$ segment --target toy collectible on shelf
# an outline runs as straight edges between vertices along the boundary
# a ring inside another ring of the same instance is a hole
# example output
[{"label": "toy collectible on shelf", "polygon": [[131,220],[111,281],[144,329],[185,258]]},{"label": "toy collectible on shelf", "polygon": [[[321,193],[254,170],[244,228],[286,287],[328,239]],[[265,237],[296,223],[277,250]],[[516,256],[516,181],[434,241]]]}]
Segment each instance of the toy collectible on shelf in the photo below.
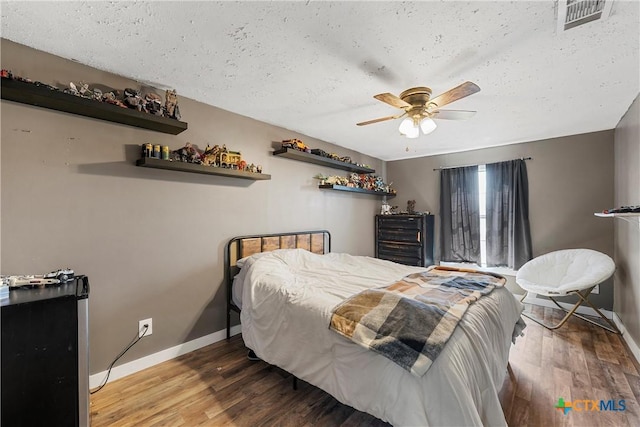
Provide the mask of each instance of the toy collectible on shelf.
[{"label": "toy collectible on shelf", "polygon": [[176,150],[170,152],[168,146],[160,147],[160,146],[147,143],[142,145],[142,156],[144,157],[161,159],[176,162],[182,162],[196,164],[213,167],[218,167],[255,173],[262,173],[262,165],[249,164],[243,159],[240,152],[228,150],[224,144],[221,148],[219,145],[209,146],[202,150],[192,143],[188,142],[184,146]]},{"label": "toy collectible on shelf", "polygon": [[618,208],[605,209],[602,213],[605,214],[626,213],[639,213],[640,215],[640,205],[635,205],[631,206],[622,206]]},{"label": "toy collectible on shelf", "polygon": [[326,158],[362,167],[370,168],[370,166],[365,164],[356,163],[348,156],[339,156],[334,153],[328,153],[321,149],[312,149],[307,146],[304,142],[298,139],[290,139],[288,140],[283,140],[281,144],[281,148],[283,149],[287,148],[294,149],[315,155]]},{"label": "toy collectible on shelf", "polygon": [[133,109],[155,115],[180,120],[181,116],[179,112],[177,94],[175,90],[166,90],[165,95],[165,102],[162,106],[162,100],[160,96],[154,93],[150,92],[143,95],[139,90],[131,88],[125,88],[122,94],[119,90],[104,92],[96,87],[91,89],[87,83],[81,83],[77,84],[70,82],[68,87],[60,88],[26,78],[14,75],[8,70],[2,69],[0,73],[0,78],[19,81],[37,86],[46,88],[52,91],[56,91],[84,98],[107,103],[121,107]]},{"label": "toy collectible on shelf", "polygon": [[340,176],[328,176],[321,174],[316,175],[314,178],[320,180],[320,185],[330,184],[331,185],[339,185],[348,187],[357,188],[373,191],[383,192],[395,194],[396,190],[392,189],[390,184],[385,183],[382,177],[376,175],[351,173],[348,177]]}]

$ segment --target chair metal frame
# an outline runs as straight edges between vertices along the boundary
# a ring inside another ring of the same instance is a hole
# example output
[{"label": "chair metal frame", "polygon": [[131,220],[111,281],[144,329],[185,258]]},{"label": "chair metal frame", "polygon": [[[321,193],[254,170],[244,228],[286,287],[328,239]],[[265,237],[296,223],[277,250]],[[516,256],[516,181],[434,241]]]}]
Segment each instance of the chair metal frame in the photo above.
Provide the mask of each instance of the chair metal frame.
[{"label": "chair metal frame", "polygon": [[[545,323],[531,314],[524,312],[521,314],[544,327],[550,330],[554,330],[559,328],[565,324],[572,315],[616,334],[621,334],[621,332],[616,325],[601,312],[594,304],[589,301],[588,297],[592,291],[597,285],[583,290],[576,290],[558,296],[578,295],[579,299],[569,311],[558,303],[553,296],[546,294],[540,294],[548,297],[555,305],[566,313],[563,319],[556,325],[549,325]],[[577,310],[583,303],[587,304],[603,319],[604,319],[609,326],[588,318],[576,312]],[[525,294],[520,301],[523,302],[530,292],[525,290]]]}]

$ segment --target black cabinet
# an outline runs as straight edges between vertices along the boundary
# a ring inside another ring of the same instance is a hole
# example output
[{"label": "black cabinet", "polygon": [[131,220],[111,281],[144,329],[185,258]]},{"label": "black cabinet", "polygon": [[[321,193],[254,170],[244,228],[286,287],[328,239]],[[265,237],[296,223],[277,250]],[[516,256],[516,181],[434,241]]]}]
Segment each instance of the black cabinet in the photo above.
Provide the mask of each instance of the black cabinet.
[{"label": "black cabinet", "polygon": [[1,302],[1,410],[0,425],[5,426],[47,426],[84,427],[89,425],[88,357],[87,315],[88,281],[82,281],[85,277],[78,277],[76,282],[44,288],[11,290],[9,298]]},{"label": "black cabinet", "polygon": [[405,215],[376,215],[375,244],[375,257],[403,264],[415,266],[429,266],[433,264],[434,244],[434,215]]}]

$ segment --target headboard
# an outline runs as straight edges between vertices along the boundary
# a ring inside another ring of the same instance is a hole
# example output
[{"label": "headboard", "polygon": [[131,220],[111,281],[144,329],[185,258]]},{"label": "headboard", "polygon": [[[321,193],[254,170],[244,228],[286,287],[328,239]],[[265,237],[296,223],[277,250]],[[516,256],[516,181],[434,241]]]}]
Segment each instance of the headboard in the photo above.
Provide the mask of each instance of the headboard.
[{"label": "headboard", "polygon": [[331,236],[329,230],[315,230],[311,231],[289,232],[284,233],[240,236],[230,239],[225,248],[225,264],[224,279],[226,287],[227,297],[227,339],[230,339],[230,315],[231,311],[240,312],[240,309],[232,302],[232,291],[233,279],[239,270],[236,264],[237,260],[257,253],[266,252],[279,249],[304,249],[317,254],[325,254],[330,252],[331,248]]}]

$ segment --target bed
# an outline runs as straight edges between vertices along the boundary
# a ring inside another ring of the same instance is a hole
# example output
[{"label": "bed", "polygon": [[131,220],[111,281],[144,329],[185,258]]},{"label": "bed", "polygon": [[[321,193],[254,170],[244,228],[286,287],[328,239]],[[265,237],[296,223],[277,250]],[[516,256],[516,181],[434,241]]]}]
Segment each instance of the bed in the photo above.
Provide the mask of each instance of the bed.
[{"label": "bed", "polygon": [[379,259],[330,252],[330,235],[326,230],[238,237],[231,239],[227,245],[225,274],[227,282],[228,322],[232,311],[240,312],[244,344],[260,358],[327,392],[343,403],[395,425],[493,425],[506,425],[498,395],[506,374],[510,345],[525,327],[520,314],[524,308],[505,287],[499,287],[470,306],[439,355],[423,376],[415,375],[382,355],[362,347],[329,329],[333,309],[345,300],[365,290],[384,286],[408,275],[425,272],[425,268],[407,266]]}]

